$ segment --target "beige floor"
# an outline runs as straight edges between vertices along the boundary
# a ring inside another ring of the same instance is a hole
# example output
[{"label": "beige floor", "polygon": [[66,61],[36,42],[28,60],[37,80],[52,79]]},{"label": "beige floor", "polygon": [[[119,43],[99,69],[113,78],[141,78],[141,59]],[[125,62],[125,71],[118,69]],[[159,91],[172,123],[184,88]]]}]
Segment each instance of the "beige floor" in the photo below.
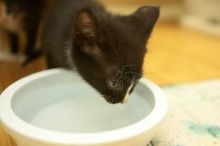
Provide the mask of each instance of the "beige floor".
[{"label": "beige floor", "polygon": [[157,83],[161,85],[181,83],[186,82],[192,82],[211,79],[220,78],[220,38],[203,33],[190,30],[182,27],[174,23],[165,23],[157,25],[149,45],[150,50],[146,58],[146,63],[144,69],[146,72],[146,76]]},{"label": "beige floor", "polygon": [[[220,38],[202,33],[189,30],[181,27],[175,23],[170,22],[168,23],[159,23],[156,27],[152,37],[149,42],[149,52],[146,57],[144,66],[145,76],[146,77],[160,85],[175,84],[179,83],[192,82],[220,78]],[[45,68],[45,63],[44,58],[42,58],[23,68],[16,63],[0,62],[0,90],[4,89],[10,84],[20,78],[24,76],[34,72],[39,71]],[[0,146],[16,146],[10,139],[3,131],[0,126]]]}]

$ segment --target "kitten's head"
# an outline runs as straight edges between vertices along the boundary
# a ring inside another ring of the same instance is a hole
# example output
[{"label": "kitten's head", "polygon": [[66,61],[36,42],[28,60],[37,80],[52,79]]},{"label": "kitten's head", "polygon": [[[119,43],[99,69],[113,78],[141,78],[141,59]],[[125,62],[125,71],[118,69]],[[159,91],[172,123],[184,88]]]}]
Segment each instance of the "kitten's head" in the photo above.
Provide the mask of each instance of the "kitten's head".
[{"label": "kitten's head", "polygon": [[77,69],[83,78],[92,85],[95,89],[99,91],[108,102],[113,103],[117,103],[124,102],[129,94],[131,94],[136,84],[142,75],[142,67],[144,58],[146,51],[146,43],[157,19],[159,15],[159,8],[157,7],[145,6],[140,8],[135,12],[128,16],[113,16],[107,13],[99,13],[95,10],[86,9],[80,10],[74,22],[73,45],[73,49],[72,53],[75,65],[76,65]]}]

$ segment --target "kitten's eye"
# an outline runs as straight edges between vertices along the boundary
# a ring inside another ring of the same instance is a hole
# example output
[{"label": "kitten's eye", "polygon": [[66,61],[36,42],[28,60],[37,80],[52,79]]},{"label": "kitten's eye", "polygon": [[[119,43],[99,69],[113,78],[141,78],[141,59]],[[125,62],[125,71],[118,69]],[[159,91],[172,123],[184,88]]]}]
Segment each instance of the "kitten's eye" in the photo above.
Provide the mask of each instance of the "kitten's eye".
[{"label": "kitten's eye", "polygon": [[110,88],[115,89],[117,86],[117,81],[115,80],[110,80],[109,82],[108,80],[108,85]]}]

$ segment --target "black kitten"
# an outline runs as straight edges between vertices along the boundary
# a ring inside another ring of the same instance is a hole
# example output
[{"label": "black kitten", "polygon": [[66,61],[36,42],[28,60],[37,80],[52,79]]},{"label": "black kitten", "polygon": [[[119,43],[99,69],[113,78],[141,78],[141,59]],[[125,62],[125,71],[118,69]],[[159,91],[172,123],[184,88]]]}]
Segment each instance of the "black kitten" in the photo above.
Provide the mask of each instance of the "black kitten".
[{"label": "black kitten", "polygon": [[10,37],[11,42],[11,46],[12,52],[21,55],[25,55],[27,58],[27,62],[33,58],[39,56],[41,51],[37,52],[35,50],[37,39],[39,32],[39,27],[41,22],[43,11],[44,10],[46,5],[45,0],[0,0],[0,27],[4,28],[8,33]]},{"label": "black kitten", "polygon": [[155,23],[159,15],[159,7],[145,6],[140,8],[135,12],[128,16],[113,15],[105,10],[101,5],[91,0],[63,0],[53,13],[49,20],[44,39],[43,47],[46,51],[49,68],[60,67],[71,69],[75,67],[81,76],[90,84],[103,95],[106,100],[111,103],[117,103],[124,102],[135,86],[135,85],[142,75],[142,67],[144,58],[146,51],[145,47]]}]

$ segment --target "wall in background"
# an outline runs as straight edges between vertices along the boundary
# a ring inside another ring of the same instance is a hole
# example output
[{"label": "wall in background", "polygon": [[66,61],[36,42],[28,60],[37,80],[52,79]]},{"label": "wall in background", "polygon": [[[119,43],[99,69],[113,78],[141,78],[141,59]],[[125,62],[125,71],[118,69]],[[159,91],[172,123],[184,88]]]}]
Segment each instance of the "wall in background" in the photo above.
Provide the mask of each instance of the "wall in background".
[{"label": "wall in background", "polygon": [[185,12],[181,19],[181,24],[187,27],[188,27],[210,33],[215,35],[220,36],[220,0],[185,0]]},{"label": "wall in background", "polygon": [[132,13],[136,9],[141,6],[146,5],[159,5],[161,9],[160,21],[169,20],[175,20],[179,21],[182,26],[196,30],[197,30],[220,36],[220,0],[167,0],[98,0],[100,1],[111,11],[123,14],[127,14]]},{"label": "wall in background", "polygon": [[134,9],[144,5],[157,5],[161,7],[161,15],[160,20],[176,19],[180,17],[183,11],[183,0],[97,0],[100,1],[110,10],[114,12],[118,12],[124,14],[132,13],[132,12],[136,10]]}]

